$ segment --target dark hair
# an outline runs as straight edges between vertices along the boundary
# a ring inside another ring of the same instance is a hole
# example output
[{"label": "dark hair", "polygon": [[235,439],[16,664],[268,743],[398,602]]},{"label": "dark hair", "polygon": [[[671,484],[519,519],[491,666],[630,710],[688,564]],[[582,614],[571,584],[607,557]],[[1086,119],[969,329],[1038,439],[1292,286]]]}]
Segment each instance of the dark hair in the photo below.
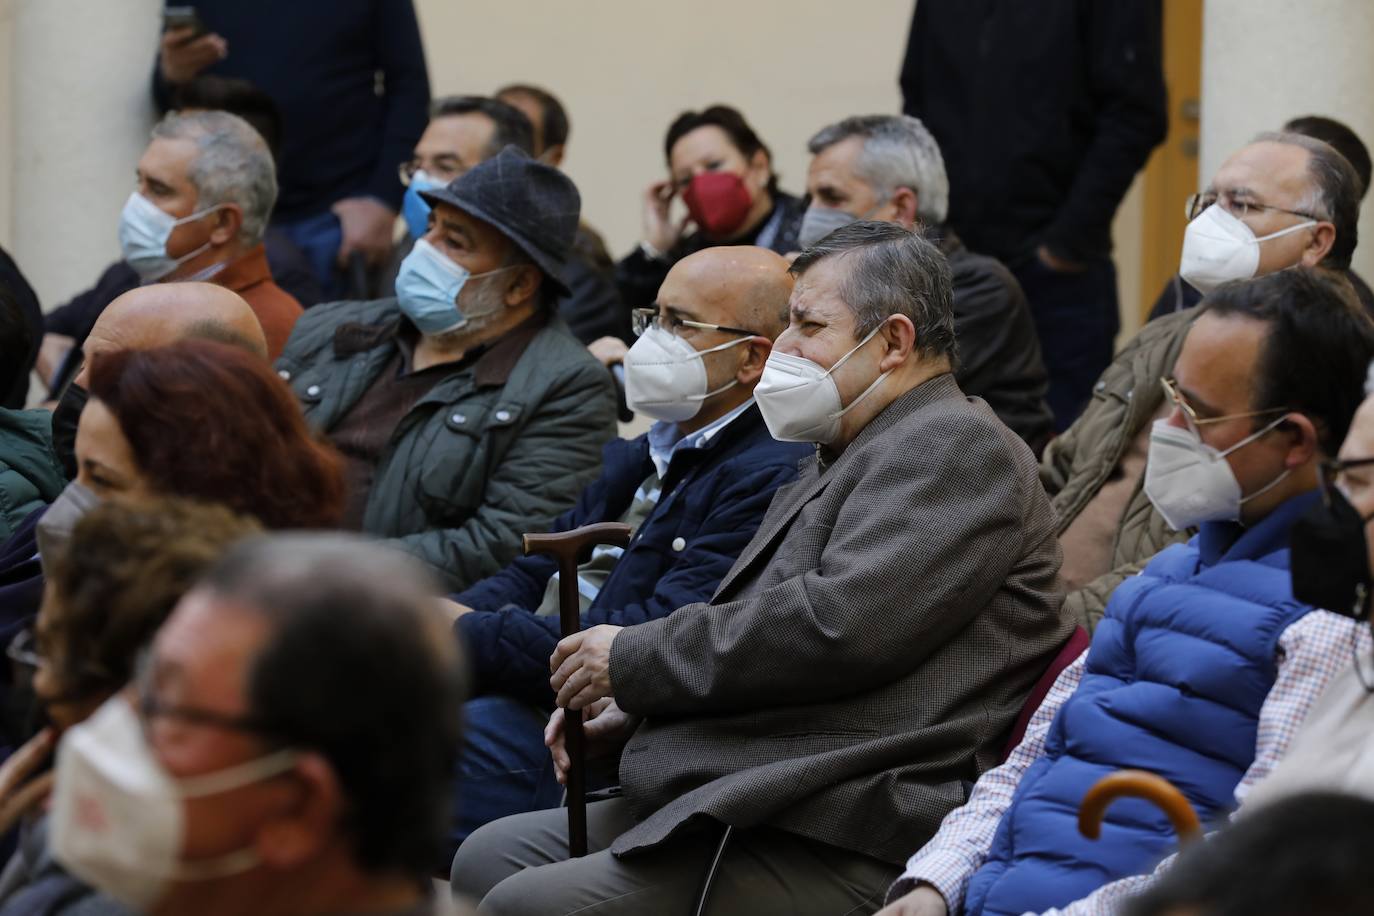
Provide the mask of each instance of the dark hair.
[{"label": "dark hair", "polygon": [[118,351],[95,358],[90,371],[89,397],[102,402],[114,415],[129,442],[140,470],[161,493],[221,503],[238,512],[252,515],[270,529],[335,527],[340,521],[345,501],[341,459],[333,448],[317,440],[307,426],[294,395],[266,362],[239,348],[207,340],[184,340],[152,349]]},{"label": "dark hair", "polygon": [[451,815],[449,796],[459,740],[463,671],[449,628],[439,619],[433,603],[437,588],[419,562],[399,551],[351,536],[318,534],[259,538],[235,547],[203,581],[206,589],[264,615],[274,630],[248,674],[249,713],[261,720],[267,733],[289,746],[317,751],[327,759],[339,779],[349,809],[343,827],[352,841],[358,865],[369,871],[429,875],[438,860]]},{"label": "dark hair", "polygon": [[483,152],[484,159],[493,157],[508,145],[514,145],[529,155],[534,156],[533,127],[527,116],[517,108],[494,98],[472,95],[459,95],[440,98],[434,101],[431,107],[431,118],[477,113],[487,117],[494,125],[492,137]]},{"label": "dark hair", "polygon": [[[1316,423],[1322,452],[1334,457],[1346,435],[1355,411],[1364,398],[1363,386],[1374,349],[1374,322],[1358,303],[1350,283],[1340,273],[1317,268],[1294,267],[1250,280],[1225,283],[1203,299],[1203,310],[1221,316],[1241,315],[1271,326],[1253,372],[1257,381],[1252,407],[1256,410],[1285,409],[1302,413]],[[1255,423],[1267,422],[1262,416]]]},{"label": "dark hair", "polygon": [[57,678],[62,696],[81,697],[117,690],[131,679],[137,653],[148,643],[180,599],[231,545],[262,530],[256,522],[220,506],[169,497],[133,502],[107,501],[76,522],[68,548],[52,558],[47,570],[53,596],[39,619],[37,634],[42,653]]},{"label": "dark hair", "polygon": [[1185,849],[1152,886],[1124,905],[1127,916],[1175,916],[1184,912],[1200,916],[1362,916],[1374,912],[1374,869],[1370,869],[1369,854],[1374,845],[1374,800],[1330,792],[1313,792],[1280,800],[1253,814],[1245,814],[1214,837]]},{"label": "dark hair", "polygon": [[1341,153],[1353,167],[1361,183],[1360,194],[1361,199],[1368,193],[1371,177],[1371,158],[1368,149],[1353,130],[1343,123],[1329,117],[1310,115],[1292,119],[1283,126],[1283,130],[1308,136],[1323,141]]},{"label": "dark hair", "polygon": [[1308,175],[1312,185],[1311,195],[1298,206],[1319,219],[1330,221],[1336,229],[1336,237],[1329,252],[1322,262],[1325,266],[1348,269],[1353,252],[1358,242],[1358,220],[1362,186],[1354,168],[1346,158],[1327,143],[1304,134],[1291,132],[1265,132],[1255,138],[1255,142],[1271,142],[1300,147],[1309,153]]},{"label": "dark hair", "polygon": [[570,124],[565,108],[555,96],[546,90],[529,84],[511,84],[500,89],[496,94],[497,100],[509,95],[524,95],[535,101],[541,110],[540,125],[543,148],[535,152],[535,155],[542,154],[544,148],[566,144],[570,131]]},{"label": "dark hair", "polygon": [[957,360],[957,347],[953,324],[951,277],[946,257],[919,233],[889,222],[859,221],[834,231],[796,257],[789,271],[799,278],[817,263],[832,258],[842,258],[849,268],[839,285],[839,295],[855,315],[855,338],[863,338],[888,317],[902,313],[915,325],[917,349],[929,356],[947,356],[954,364]]},{"label": "dark hair", "polygon": [[665,160],[671,162],[671,152],[676,143],[687,134],[701,127],[714,126],[724,131],[738,151],[748,160],[761,150],[770,162],[770,176],[767,190],[771,193],[778,192],[777,175],[771,171],[772,153],[737,109],[729,106],[717,104],[700,111],[688,110],[679,115],[672,123],[667,132],[664,143]]},{"label": "dark hair", "polygon": [[186,109],[228,112],[244,119],[264,138],[274,160],[279,160],[284,131],[284,123],[280,110],[271,97],[246,79],[230,78],[202,73],[187,82],[174,87],[172,94],[172,108],[177,110]]},{"label": "dark hair", "polygon": [[32,369],[30,359],[33,345],[33,332],[14,291],[0,278],[0,396],[15,390]]}]

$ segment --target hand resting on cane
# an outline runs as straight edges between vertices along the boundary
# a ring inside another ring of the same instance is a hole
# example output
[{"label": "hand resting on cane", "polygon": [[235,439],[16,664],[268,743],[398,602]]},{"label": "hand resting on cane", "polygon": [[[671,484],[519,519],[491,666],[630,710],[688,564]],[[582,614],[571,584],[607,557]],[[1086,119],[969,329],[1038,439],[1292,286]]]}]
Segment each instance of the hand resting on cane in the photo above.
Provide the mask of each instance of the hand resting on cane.
[{"label": "hand resting on cane", "polygon": [[[640,717],[627,714],[616,705],[614,699],[607,697],[593,703],[583,711],[586,756],[589,760],[608,756],[623,747],[641,721]],[[570,759],[565,747],[563,726],[565,709],[555,709],[544,732],[544,743],[550,750],[555,767],[558,782],[565,785],[570,764]]]}]

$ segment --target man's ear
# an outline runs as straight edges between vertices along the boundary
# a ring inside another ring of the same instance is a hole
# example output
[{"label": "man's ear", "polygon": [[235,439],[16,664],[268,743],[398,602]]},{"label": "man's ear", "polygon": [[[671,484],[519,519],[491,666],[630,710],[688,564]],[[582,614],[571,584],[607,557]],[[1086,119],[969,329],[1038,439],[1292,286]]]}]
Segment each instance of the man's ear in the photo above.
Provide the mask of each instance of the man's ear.
[{"label": "man's ear", "polygon": [[1288,415],[1276,430],[1287,434],[1289,441],[1288,451],[1285,457],[1285,467],[1291,471],[1321,457],[1320,432],[1314,422],[1304,414],[1293,413]]},{"label": "man's ear", "polygon": [[510,271],[511,277],[507,286],[504,301],[507,306],[515,306],[529,300],[537,293],[543,278],[542,272],[536,265],[520,265],[517,269]]},{"label": "man's ear", "polygon": [[560,168],[565,155],[565,147],[562,143],[546,147],[544,150],[537,158],[544,163],[556,168]]},{"label": "man's ear", "polygon": [[279,871],[293,870],[319,856],[324,848],[332,842],[342,818],[344,805],[341,787],[332,767],[320,754],[306,753],[300,757],[291,773],[283,778],[292,781],[295,794],[284,806],[282,811],[261,825],[257,833],[255,847],[264,866]]},{"label": "man's ear", "polygon": [[1303,266],[1312,267],[1319,265],[1327,256],[1330,252],[1336,239],[1336,230],[1333,223],[1322,221],[1311,227],[1311,234],[1308,244],[1304,249],[1300,261]]},{"label": "man's ear", "polygon": [[905,315],[897,314],[888,317],[880,328],[877,336],[883,340],[884,350],[879,366],[880,372],[886,372],[898,368],[909,359],[916,345],[916,332],[912,320]]},{"label": "man's ear", "polygon": [[772,342],[762,336],[754,336],[739,347],[745,353],[738,366],[736,378],[739,383],[744,386],[752,386],[761,378],[763,370],[772,349]]},{"label": "man's ear", "polygon": [[889,204],[893,209],[893,220],[906,229],[913,229],[918,223],[919,197],[913,189],[906,187],[899,187],[890,195]]},{"label": "man's ear", "polygon": [[208,216],[212,227],[209,239],[214,246],[222,246],[231,242],[236,239],[242,227],[244,219],[243,211],[240,205],[232,203],[226,203]]}]

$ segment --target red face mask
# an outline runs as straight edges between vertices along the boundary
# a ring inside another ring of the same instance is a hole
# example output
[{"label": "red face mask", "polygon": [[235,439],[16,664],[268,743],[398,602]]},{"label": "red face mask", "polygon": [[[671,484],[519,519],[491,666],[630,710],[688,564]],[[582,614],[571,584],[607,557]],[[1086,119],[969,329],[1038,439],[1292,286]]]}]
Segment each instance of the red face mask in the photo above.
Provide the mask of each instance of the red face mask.
[{"label": "red face mask", "polygon": [[694,177],[683,193],[683,199],[693,220],[703,232],[712,237],[728,237],[741,228],[753,204],[751,194],[741,178],[731,172],[704,172]]}]

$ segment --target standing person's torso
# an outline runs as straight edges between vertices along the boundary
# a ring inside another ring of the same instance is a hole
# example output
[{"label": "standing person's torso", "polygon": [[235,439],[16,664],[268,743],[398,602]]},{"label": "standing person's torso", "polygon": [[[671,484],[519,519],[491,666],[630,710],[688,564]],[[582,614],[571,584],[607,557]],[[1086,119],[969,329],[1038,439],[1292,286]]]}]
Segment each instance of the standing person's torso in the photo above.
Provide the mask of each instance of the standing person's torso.
[{"label": "standing person's torso", "polygon": [[1088,81],[1089,60],[1081,23],[1083,3],[1078,0],[1040,0],[1034,3],[999,0],[921,0],[920,25],[911,38],[918,52],[917,74],[903,73],[907,112],[920,118],[939,143],[950,181],[949,220],[971,249],[1013,263],[1034,251],[1035,234],[1053,218],[1072,184],[1094,132],[1095,111]]},{"label": "standing person's torso", "polygon": [[284,125],[278,179],[280,191],[274,215],[287,218],[325,210],[333,201],[361,190],[373,171],[381,141],[386,100],[377,91],[381,64],[376,47],[378,4],[370,0],[203,0],[195,7],[208,28],[228,41],[228,57],[209,68],[208,73],[246,79],[268,94],[280,108]]}]

